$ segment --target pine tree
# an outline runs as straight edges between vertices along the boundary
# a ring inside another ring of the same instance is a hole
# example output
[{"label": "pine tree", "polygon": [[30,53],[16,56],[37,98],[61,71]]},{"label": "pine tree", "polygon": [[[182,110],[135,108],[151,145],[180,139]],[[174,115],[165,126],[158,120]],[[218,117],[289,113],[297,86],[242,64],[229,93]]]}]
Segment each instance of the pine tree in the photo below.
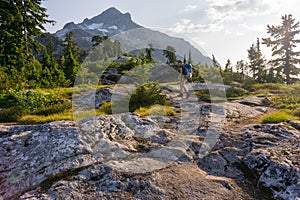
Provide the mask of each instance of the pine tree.
[{"label": "pine tree", "polygon": [[244,79],[246,75],[246,65],[244,61],[245,60],[239,60],[241,61],[237,61],[236,65],[236,69],[238,76],[237,81],[242,82]]},{"label": "pine tree", "polygon": [[219,65],[213,53],[212,56],[212,65],[216,67],[219,67]]},{"label": "pine tree", "polygon": [[266,68],[266,64],[265,64],[266,62],[262,54],[260,47],[260,43],[259,38],[257,38],[256,49],[256,61],[258,72],[257,76],[257,80],[260,84],[261,83],[265,82]]},{"label": "pine tree", "polygon": [[146,53],[142,50],[140,57],[142,61],[142,63],[146,63],[146,59],[147,61],[145,54]]},{"label": "pine tree", "polygon": [[192,55],[191,50],[189,50],[188,62],[189,64],[193,64]]},{"label": "pine tree", "polygon": [[94,43],[93,46],[97,46],[101,44],[103,42],[108,39],[108,36],[103,36],[95,35],[94,37],[93,35],[91,42]]},{"label": "pine tree", "polygon": [[51,38],[50,41],[45,50],[44,48],[44,53],[42,57],[42,61],[41,62],[43,67],[42,74],[42,87],[55,87],[60,86],[64,87],[69,85],[65,78],[63,70],[59,68],[57,59],[54,53],[57,50],[53,47],[53,43]]},{"label": "pine tree", "polygon": [[222,73],[225,85],[226,84],[231,84],[229,83],[233,82],[233,72],[232,65],[230,59],[228,59],[226,64],[225,67],[224,72]]},{"label": "pine tree", "polygon": [[260,42],[258,38],[256,44],[252,44],[249,50],[248,49],[249,66],[248,66],[252,74],[253,79],[258,82],[262,84],[265,80],[265,75],[266,71],[265,60],[263,56],[262,55],[260,47]]},{"label": "pine tree", "polygon": [[187,60],[186,59],[186,54],[184,54],[183,64],[184,63],[185,64]]},{"label": "pine tree", "polygon": [[67,34],[65,39],[62,44],[64,48],[61,60],[61,65],[62,63],[64,73],[67,80],[68,80],[72,83],[74,82],[77,72],[79,68],[78,58],[79,56],[79,50],[78,48],[72,32],[68,33],[70,34]]},{"label": "pine tree", "polygon": [[153,44],[149,44],[145,51],[146,51],[146,58],[148,62],[153,62],[154,60],[153,61],[153,56],[152,52],[154,51]]},{"label": "pine tree", "polygon": [[225,67],[224,71],[230,73],[232,72],[232,67],[230,59],[228,59],[226,64]]},{"label": "pine tree", "polygon": [[46,9],[41,6],[41,0],[11,0],[9,1],[1,1],[0,18],[0,65],[5,66],[12,66],[19,70],[22,67],[27,63],[31,63],[34,58],[33,54],[33,50],[38,50],[39,44],[33,37],[40,36],[45,29],[43,24],[49,23],[53,23],[53,21],[47,19]]},{"label": "pine tree", "polygon": [[166,46],[168,47],[164,50],[163,51],[163,55],[168,59],[168,63],[175,63],[176,61],[176,54],[175,56],[176,51],[174,47],[170,46]]},{"label": "pine tree", "polygon": [[295,23],[295,19],[293,19],[291,14],[289,15],[282,16],[282,21],[281,25],[276,26],[272,25],[272,26],[268,25],[267,33],[269,33],[271,37],[263,39],[263,44],[267,44],[267,47],[272,47],[272,54],[275,58],[270,62],[275,65],[275,70],[280,74],[284,74],[285,82],[288,84],[292,84],[297,80],[295,76],[299,75],[299,69],[295,66],[300,63],[300,52],[295,50],[296,46],[300,43],[300,39],[295,39],[295,36],[300,33],[299,26],[299,22]]}]

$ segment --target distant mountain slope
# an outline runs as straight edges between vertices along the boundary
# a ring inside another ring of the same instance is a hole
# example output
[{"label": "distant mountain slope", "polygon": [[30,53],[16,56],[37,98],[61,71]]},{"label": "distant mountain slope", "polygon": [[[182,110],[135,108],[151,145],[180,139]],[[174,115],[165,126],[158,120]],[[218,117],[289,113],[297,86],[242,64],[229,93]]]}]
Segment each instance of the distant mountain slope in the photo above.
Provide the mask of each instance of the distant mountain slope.
[{"label": "distant mountain slope", "polygon": [[[120,41],[124,49],[129,52],[138,49],[143,49],[148,46],[149,43],[151,43],[155,49],[164,50],[169,45],[176,49],[176,53],[180,58],[184,58],[184,54],[188,55],[189,50],[191,50],[193,59],[196,63],[200,62],[204,64],[211,64],[212,62],[210,58],[204,55],[197,49],[184,39],[180,38],[172,37],[158,31],[154,31],[150,29],[146,28],[139,28],[137,29],[133,29],[122,33],[117,35],[112,36],[112,38]],[[159,60],[161,59],[156,59]]]},{"label": "distant mountain slope", "polygon": [[[68,23],[60,30],[55,33],[59,38],[64,39],[66,34],[72,31],[79,47],[88,49],[92,47],[91,38],[95,35],[108,36],[115,40],[119,40],[124,51],[130,52],[143,49],[147,47],[151,43],[155,49],[164,50],[168,45],[176,48],[176,53],[182,58],[184,54],[188,55],[189,50],[191,50],[193,59],[196,63],[200,62],[204,64],[211,64],[212,62],[210,58],[204,55],[187,41],[181,38],[172,37],[166,34],[143,27],[133,22],[129,13],[122,14],[117,8],[112,7],[103,12],[99,15],[92,18],[83,20],[83,22],[76,24],[73,22]],[[156,60],[162,60],[162,55],[156,53],[155,56]]]},{"label": "distant mountain slope", "polygon": [[[167,62],[167,58],[163,55],[163,50],[161,49],[154,49],[154,51],[152,52],[154,60],[159,63],[165,63]],[[134,54],[132,55],[140,56],[142,52],[142,51],[146,52],[146,48],[142,49],[138,49],[131,51],[128,52],[132,54]],[[183,60],[183,57],[177,53],[176,54],[177,59],[179,59]]]}]

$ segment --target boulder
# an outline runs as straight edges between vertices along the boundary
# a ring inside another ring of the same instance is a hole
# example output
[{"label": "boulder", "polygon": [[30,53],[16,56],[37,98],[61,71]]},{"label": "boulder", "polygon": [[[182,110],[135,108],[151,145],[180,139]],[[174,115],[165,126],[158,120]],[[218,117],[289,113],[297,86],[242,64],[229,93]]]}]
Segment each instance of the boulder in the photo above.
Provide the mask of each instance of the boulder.
[{"label": "boulder", "polygon": [[268,106],[264,103],[264,99],[266,98],[258,97],[247,97],[249,98],[244,98],[237,100],[236,100],[232,102],[240,103],[244,105],[253,106]]}]

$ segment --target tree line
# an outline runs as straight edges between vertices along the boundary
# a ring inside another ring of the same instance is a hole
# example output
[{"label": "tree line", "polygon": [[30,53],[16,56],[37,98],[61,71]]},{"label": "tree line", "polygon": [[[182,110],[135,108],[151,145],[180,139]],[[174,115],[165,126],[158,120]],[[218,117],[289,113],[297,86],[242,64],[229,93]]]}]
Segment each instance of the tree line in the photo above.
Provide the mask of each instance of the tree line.
[{"label": "tree line", "polygon": [[[268,82],[275,83],[282,83],[291,84],[295,83],[299,81],[300,70],[298,65],[300,64],[300,52],[296,50],[297,46],[300,42],[300,40],[295,37],[300,33],[299,26],[299,22],[295,22],[295,19],[290,15],[285,15],[280,19],[282,20],[281,25],[273,26],[267,25],[267,33],[271,36],[267,38],[262,38],[262,43],[258,37],[256,43],[253,43],[247,51],[248,53],[248,63],[242,60],[237,62],[236,67],[236,73],[240,74],[243,80],[246,76],[252,78],[252,80],[258,83],[264,83]],[[262,44],[271,47],[272,54],[272,58],[268,61],[262,54],[260,46]],[[226,66],[230,66],[226,68],[232,68],[229,59]],[[225,72],[228,72],[228,69],[225,68]]]},{"label": "tree line", "polygon": [[[217,71],[221,73],[225,84],[229,84],[233,82],[237,82],[241,83],[245,82],[250,83],[282,83],[291,84],[299,82],[300,68],[299,70],[300,58],[300,51],[295,50],[300,42],[300,39],[295,38],[300,33],[299,22],[296,22],[292,15],[285,15],[281,17],[282,21],[281,25],[273,26],[267,25],[267,32],[271,36],[267,38],[262,38],[262,43],[259,38],[254,42],[247,51],[248,55],[248,61],[243,60],[237,61],[234,67],[229,58],[223,69],[218,63],[214,55],[212,55],[212,66],[201,66],[201,63],[197,64],[193,63],[191,56],[191,51],[189,51],[189,57],[187,62],[185,54],[184,56],[184,61],[195,65],[195,69],[200,68],[200,71],[207,73],[207,67],[212,67],[217,69],[211,69],[211,71]],[[176,63],[176,51],[174,47],[169,46],[163,51],[168,63]],[[268,60],[264,57],[261,51],[261,44],[271,47],[272,55],[272,59]]]}]

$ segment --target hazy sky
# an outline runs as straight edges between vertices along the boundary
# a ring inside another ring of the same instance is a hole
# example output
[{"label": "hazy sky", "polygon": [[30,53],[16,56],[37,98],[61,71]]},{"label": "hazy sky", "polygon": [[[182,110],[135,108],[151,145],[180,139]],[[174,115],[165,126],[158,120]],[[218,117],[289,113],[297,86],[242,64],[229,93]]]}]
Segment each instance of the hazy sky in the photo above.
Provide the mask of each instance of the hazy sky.
[{"label": "hazy sky", "polygon": [[[45,0],[42,5],[47,8],[48,18],[56,21],[55,26],[47,25],[46,27],[48,32],[55,32],[60,29],[68,22],[72,21],[76,23],[82,22],[86,18],[90,18],[98,15],[109,7],[115,7],[124,13],[129,12],[136,23],[145,27],[158,30],[182,37],[197,44],[204,49],[208,56],[214,55],[223,67],[229,57],[234,65],[238,60],[242,59],[247,60],[247,51],[253,42],[255,44],[257,38],[267,37],[267,25],[279,25],[281,22],[281,16],[285,14],[292,14],[296,21],[300,21],[300,13],[299,0],[196,0],[103,0]],[[262,45],[263,52],[269,59],[270,53],[270,49]]]}]

